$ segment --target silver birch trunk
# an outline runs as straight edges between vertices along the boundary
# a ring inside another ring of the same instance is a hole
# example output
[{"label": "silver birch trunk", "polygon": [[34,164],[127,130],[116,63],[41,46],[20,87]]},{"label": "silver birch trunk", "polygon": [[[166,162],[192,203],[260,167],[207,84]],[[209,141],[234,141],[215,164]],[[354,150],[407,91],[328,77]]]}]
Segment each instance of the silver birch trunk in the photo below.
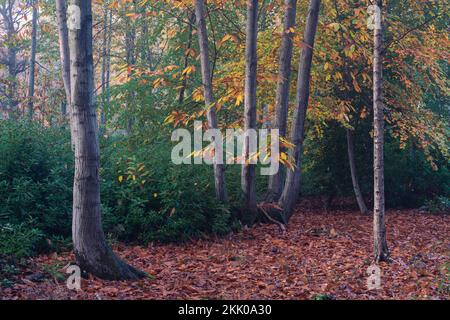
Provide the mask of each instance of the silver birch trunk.
[{"label": "silver birch trunk", "polygon": [[380,24],[374,28],[374,46],[373,69],[373,96],[374,130],[374,221],[373,225],[374,231],[374,258],[376,262],[385,261],[388,259],[389,255],[386,238],[385,217],[384,171],[384,116],[383,93],[382,59],[383,41],[382,0],[377,0],[376,4],[379,8],[380,16]]}]

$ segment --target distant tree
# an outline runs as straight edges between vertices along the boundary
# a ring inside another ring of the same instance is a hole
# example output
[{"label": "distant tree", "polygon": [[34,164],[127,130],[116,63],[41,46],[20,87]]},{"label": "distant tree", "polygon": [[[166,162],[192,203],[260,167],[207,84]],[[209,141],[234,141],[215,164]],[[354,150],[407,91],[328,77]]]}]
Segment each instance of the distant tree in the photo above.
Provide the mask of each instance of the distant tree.
[{"label": "distant tree", "polygon": [[33,117],[34,107],[34,101],[35,79],[36,52],[37,40],[37,31],[38,9],[38,0],[32,2],[32,22],[31,45],[31,50],[29,66],[29,71],[28,94],[28,102],[27,100],[28,108],[28,114],[30,121]]},{"label": "distant tree", "polygon": [[20,2],[15,0],[0,0],[0,36],[3,38],[0,43],[2,48],[0,52],[0,65],[5,65],[7,69],[7,83],[6,87],[0,86],[0,92],[5,99],[4,101],[0,100],[0,104],[4,106],[5,111],[10,115],[8,116],[16,117],[18,116],[17,111],[18,100],[17,95],[17,76],[25,70],[28,61],[19,56],[20,51],[23,50],[23,46],[20,41],[19,36],[20,31],[23,29],[24,25],[22,22],[28,11],[27,7],[21,6]]}]

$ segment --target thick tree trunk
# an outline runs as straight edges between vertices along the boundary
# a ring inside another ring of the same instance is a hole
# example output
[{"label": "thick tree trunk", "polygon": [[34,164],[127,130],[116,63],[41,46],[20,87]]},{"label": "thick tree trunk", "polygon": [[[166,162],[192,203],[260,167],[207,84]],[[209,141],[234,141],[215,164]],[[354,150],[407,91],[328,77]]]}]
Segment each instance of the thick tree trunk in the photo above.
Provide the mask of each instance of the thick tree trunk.
[{"label": "thick tree trunk", "polygon": [[[388,260],[389,254],[386,238],[385,217],[384,170],[384,115],[383,94],[382,87],[383,83],[382,74],[382,59],[383,41],[382,0],[377,0],[377,6],[379,7],[380,21],[379,25],[375,25],[374,32],[374,46],[373,69],[373,94],[374,128],[374,257],[377,262]],[[378,14],[376,11],[374,14]]]},{"label": "thick tree trunk", "polygon": [[37,35],[37,14],[38,16],[37,7],[37,1],[34,1],[32,11],[32,23],[31,46],[31,50],[29,68],[29,76],[28,95],[28,99],[27,103],[28,107],[28,116],[30,120],[33,118],[34,108],[34,98],[35,76],[36,53]]},{"label": "thick tree trunk", "polygon": [[[209,50],[205,16],[206,16],[204,0],[195,0],[195,10],[197,26],[197,30],[199,43],[201,68],[202,78],[206,108],[208,109],[207,113],[208,127],[214,129],[219,128],[216,113],[215,102],[213,94],[212,79],[211,67],[209,57]],[[219,164],[214,162],[214,175],[216,196],[219,201],[224,202],[228,201],[225,179],[224,164]]]},{"label": "thick tree trunk", "polygon": [[[289,103],[289,93],[292,58],[293,45],[291,28],[294,28],[295,24],[296,8],[297,0],[285,0],[285,8],[283,34],[279,62],[278,81],[277,85],[275,109],[275,119],[273,127],[274,128],[279,130],[280,137],[286,138],[288,105]],[[271,202],[278,201],[282,191],[282,186],[285,174],[285,170],[284,166],[281,166],[276,174],[269,177],[268,191],[267,192],[266,201]],[[282,148],[280,152],[284,151]]]},{"label": "thick tree trunk", "polygon": [[[258,0],[247,0],[246,44],[245,86],[244,91],[244,131],[247,132],[252,129],[256,129],[256,100],[257,78],[257,38],[258,32],[257,28],[258,16]],[[257,212],[256,185],[256,172],[255,164],[249,163],[252,155],[250,153],[250,137],[247,133],[244,138],[243,152],[242,156],[243,160],[241,178],[241,186],[243,194],[243,222],[247,224],[252,224],[256,218]]]},{"label": "thick tree trunk", "polygon": [[368,212],[359,184],[359,181],[356,166],[354,150],[354,143],[353,132],[349,129],[346,130],[347,142],[347,147],[349,163],[353,187],[358,206],[362,214],[367,214]]},{"label": "thick tree trunk", "polygon": [[94,104],[93,64],[92,47],[92,20],[91,1],[77,0],[71,0],[70,4],[80,8],[80,28],[71,28],[69,35],[69,43],[71,67],[71,105],[73,109],[71,120],[74,128],[75,156],[75,170],[73,194],[73,223],[72,228],[74,251],[77,263],[83,269],[101,278],[108,279],[136,279],[144,276],[144,274],[123,262],[112,252],[105,239],[101,223],[100,199],[99,162],[99,151],[96,112]]},{"label": "thick tree trunk", "polygon": [[291,142],[295,145],[293,149],[290,153],[294,161],[296,167],[292,170],[288,170],[286,179],[282,194],[279,201],[279,205],[283,209],[286,222],[291,217],[300,192],[300,181],[301,175],[305,120],[310,91],[310,77],[313,53],[314,42],[317,28],[321,0],[311,0],[309,6],[307,19],[304,34],[302,50],[299,65],[297,84],[297,94],[296,101],[297,107],[294,114],[294,120],[291,135]]}]

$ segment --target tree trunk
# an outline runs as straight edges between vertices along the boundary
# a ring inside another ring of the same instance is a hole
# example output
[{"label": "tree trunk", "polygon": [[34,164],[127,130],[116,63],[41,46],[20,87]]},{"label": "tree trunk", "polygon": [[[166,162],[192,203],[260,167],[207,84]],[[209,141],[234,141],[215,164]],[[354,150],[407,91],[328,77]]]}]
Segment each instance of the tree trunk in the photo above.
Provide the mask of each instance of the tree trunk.
[{"label": "tree trunk", "polygon": [[346,129],[347,143],[347,148],[351,175],[353,188],[360,212],[363,214],[367,214],[368,212],[359,184],[359,181],[356,166],[354,151],[354,142],[353,133],[350,129]]},{"label": "tree trunk", "polygon": [[105,239],[101,223],[100,199],[99,158],[98,132],[94,99],[92,40],[92,20],[91,1],[71,0],[71,5],[80,7],[80,28],[72,27],[69,32],[69,46],[71,66],[71,105],[73,110],[71,119],[74,128],[75,156],[75,171],[73,193],[73,223],[72,228],[74,251],[77,263],[83,269],[101,278],[114,280],[127,279],[136,279],[144,276],[144,274],[122,261],[112,252]]},{"label": "tree trunk", "polygon": [[282,194],[279,201],[279,206],[283,209],[286,223],[291,217],[300,192],[300,181],[301,175],[305,120],[310,91],[310,77],[313,53],[314,42],[317,28],[321,0],[311,0],[309,6],[307,19],[304,34],[302,50],[299,65],[297,84],[297,94],[296,101],[297,107],[294,114],[294,120],[291,135],[291,142],[295,145],[293,149],[290,153],[294,161],[296,167],[292,170],[288,170],[286,179]]},{"label": "tree trunk", "polygon": [[384,175],[384,112],[382,84],[382,59],[383,41],[382,0],[377,0],[377,4],[379,11],[373,14],[380,14],[379,20],[379,24],[376,23],[374,30],[374,46],[373,69],[373,98],[374,120],[374,256],[376,262],[385,261],[388,259],[389,255],[386,238],[385,219],[384,217],[385,213]]},{"label": "tree trunk", "polygon": [[[194,14],[189,12],[188,15],[189,26],[188,27],[188,36],[187,47],[186,52],[184,58],[184,66],[183,70],[187,68],[189,63],[189,59],[190,51],[192,44],[192,37],[193,27],[192,25],[195,18]],[[178,102],[181,106],[184,100],[185,92],[187,85],[187,75],[185,75],[182,81],[182,83],[179,92],[178,98]]]},{"label": "tree trunk", "polygon": [[27,105],[28,103],[28,115],[30,120],[32,120],[34,111],[34,98],[35,76],[36,53],[37,35],[37,14],[38,16],[37,7],[37,1],[34,1],[32,5],[33,6],[32,11],[32,23],[31,46],[30,62],[29,67],[30,68],[29,73],[28,98]]},{"label": "tree trunk", "polygon": [[106,71],[105,79],[106,85],[106,99],[105,103],[109,106],[110,100],[110,76],[111,56],[111,48],[112,28],[112,10],[109,10],[109,20],[107,40],[107,50]]},{"label": "tree trunk", "polygon": [[[134,22],[130,17],[126,16],[125,19],[127,19],[126,26],[125,40],[126,62],[128,67],[128,71],[127,76],[129,81],[132,80],[133,74],[133,68],[135,67],[136,59],[136,26]],[[129,100],[127,104],[127,108],[129,115],[126,129],[128,134],[130,134],[134,125],[135,119],[133,115],[133,109],[135,105],[136,97],[136,92],[132,91]],[[133,12],[136,12],[136,2],[133,0],[132,3],[134,5]],[[128,7],[126,11],[131,11]]]},{"label": "tree trunk", "polygon": [[70,68],[70,60],[69,45],[68,32],[66,12],[67,9],[65,0],[56,0],[56,9],[58,26],[59,42],[59,47],[61,66],[61,70],[63,82],[65,90],[66,98],[66,102],[65,107],[61,109],[62,113],[63,121],[65,121],[67,109],[69,113],[69,124],[71,132],[71,141],[72,149],[74,149],[74,144],[73,137],[75,136],[73,130],[73,123],[70,119],[72,114],[72,108],[70,104],[71,98],[71,91]]},{"label": "tree trunk", "polygon": [[[198,38],[200,51],[200,58],[202,78],[206,108],[208,109],[207,116],[208,124],[209,128],[214,129],[218,128],[218,123],[216,113],[215,102],[213,94],[212,80],[211,67],[209,57],[209,52],[208,41],[205,17],[206,13],[205,10],[204,0],[195,0],[195,11],[196,17]],[[225,179],[224,164],[219,164],[214,162],[214,175],[216,196],[219,201],[224,202],[228,201]]]},{"label": "tree trunk", "polygon": [[[285,0],[285,8],[283,34],[279,62],[278,81],[277,85],[275,109],[275,122],[273,128],[279,129],[279,136],[286,139],[287,118],[289,99],[289,95],[291,68],[293,45],[292,37],[293,33],[290,31],[295,25],[296,8],[297,0]],[[281,194],[285,173],[285,169],[282,165],[276,173],[269,177],[268,191],[267,192],[266,201],[271,202],[278,201]],[[285,150],[280,149],[280,153]]]},{"label": "tree trunk", "polygon": [[66,5],[65,0],[56,0],[56,6],[58,26],[59,40],[59,46],[61,65],[62,78],[63,80],[66,96],[66,101],[70,106],[70,96],[71,98],[70,89],[71,88],[70,81],[70,62],[68,40],[68,34],[66,12]]},{"label": "tree trunk", "polygon": [[107,57],[107,51],[108,29],[108,7],[105,3],[102,10],[104,10],[103,17],[103,28],[104,26],[102,37],[103,37],[102,42],[102,54],[101,77],[101,94],[102,98],[101,100],[102,104],[100,114],[100,125],[102,131],[106,122],[105,115],[105,110],[104,112],[106,101],[106,96],[105,98],[106,90],[106,79]]},{"label": "tree trunk", "polygon": [[[252,129],[256,129],[256,100],[257,78],[257,40],[258,0],[247,0],[246,44],[245,84],[244,93],[244,131],[247,132]],[[257,211],[256,186],[256,172],[254,164],[248,163],[252,155],[250,153],[250,137],[247,133],[244,138],[243,153],[243,159],[241,179],[241,186],[243,194],[243,222],[250,225],[256,220]]]}]

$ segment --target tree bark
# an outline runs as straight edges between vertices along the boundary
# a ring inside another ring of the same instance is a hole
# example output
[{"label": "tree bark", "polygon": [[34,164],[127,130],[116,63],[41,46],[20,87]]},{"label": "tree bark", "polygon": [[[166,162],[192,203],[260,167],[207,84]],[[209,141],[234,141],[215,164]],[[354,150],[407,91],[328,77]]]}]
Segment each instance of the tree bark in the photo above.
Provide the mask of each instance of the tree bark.
[{"label": "tree bark", "polygon": [[[283,34],[279,62],[278,80],[277,85],[275,109],[275,121],[273,128],[278,129],[281,138],[286,138],[288,106],[289,102],[289,95],[290,81],[292,58],[293,44],[291,28],[294,28],[295,24],[296,8],[297,0],[285,0],[285,8]],[[269,177],[268,191],[267,192],[266,201],[271,202],[278,201],[282,191],[282,184],[284,180],[285,172],[284,166],[281,166],[276,174]],[[280,152],[285,151],[280,148]]]},{"label": "tree bark", "polygon": [[290,154],[294,160],[295,168],[287,171],[287,175],[282,194],[279,201],[280,208],[283,208],[285,223],[289,220],[293,213],[293,210],[298,198],[300,191],[300,183],[301,175],[305,120],[310,91],[310,77],[314,43],[318,22],[321,0],[311,0],[309,6],[307,19],[304,34],[302,50],[299,65],[297,84],[297,95],[296,100],[297,108],[295,109],[293,126],[291,134],[291,142],[295,145]]},{"label": "tree bark", "polygon": [[73,137],[75,136],[73,132],[73,128],[71,119],[72,112],[72,108],[70,104],[71,98],[71,91],[70,68],[69,37],[68,33],[67,20],[66,12],[67,8],[65,0],[56,0],[56,9],[58,26],[59,42],[59,49],[61,65],[61,71],[66,97],[66,103],[63,108],[61,108],[63,123],[66,119],[66,113],[68,109],[69,115],[69,125],[71,132],[71,141],[72,149],[74,149],[74,144]]},{"label": "tree bark", "polygon": [[92,39],[92,16],[91,1],[77,0],[70,0],[71,5],[80,7],[80,29],[74,28],[69,31],[69,46],[71,66],[70,70],[71,76],[71,95],[72,117],[75,148],[75,171],[73,193],[73,219],[72,230],[74,250],[77,263],[83,269],[101,278],[114,280],[127,279],[136,279],[144,276],[144,273],[128,265],[117,257],[110,248],[105,239],[101,223],[100,200],[99,155],[98,132],[94,98]]},{"label": "tree bark", "polygon": [[[208,126],[212,129],[218,128],[218,124],[214,97],[213,93],[212,80],[211,66],[209,58],[209,50],[205,16],[206,16],[204,0],[195,0],[195,10],[199,45],[200,51],[200,58],[202,78],[206,108],[208,109],[207,114]],[[224,164],[219,164],[214,162],[214,174],[216,198],[222,202],[228,201],[225,179]]]},{"label": "tree bark", "polygon": [[32,3],[33,8],[32,9],[32,24],[31,45],[31,49],[29,69],[29,76],[28,95],[28,99],[27,103],[28,107],[28,116],[30,120],[32,120],[34,111],[34,98],[35,76],[36,53],[37,35],[37,17],[38,13],[37,8],[37,0]]},{"label": "tree bark", "polygon": [[365,204],[364,198],[361,192],[357,171],[355,159],[354,148],[354,142],[353,133],[350,129],[346,129],[347,145],[348,156],[351,175],[353,188],[360,212],[363,214],[367,214],[368,210]]},{"label": "tree bark", "polygon": [[374,258],[376,262],[385,261],[389,259],[389,253],[386,240],[385,215],[384,173],[384,116],[383,93],[382,89],[383,81],[382,70],[383,32],[382,9],[383,11],[382,0],[377,0],[376,4],[380,10],[380,24],[374,28],[374,46],[373,69],[373,98],[374,120],[374,227]]},{"label": "tree bark", "polygon": [[61,64],[61,70],[66,96],[66,101],[70,106],[70,96],[71,98],[70,89],[71,88],[70,81],[70,62],[68,40],[68,34],[66,12],[66,5],[65,0],[56,0],[56,8],[58,25],[59,43],[59,48]]},{"label": "tree bark", "polygon": [[[258,0],[247,0],[246,44],[245,82],[244,95],[244,131],[247,132],[252,129],[256,129],[256,100],[257,78],[257,38],[258,32],[257,28],[258,16]],[[250,151],[250,139],[249,135],[245,135],[243,149],[243,153],[242,157],[244,162],[242,166],[241,181],[241,187],[243,194],[243,222],[250,225],[254,223],[257,213],[256,184],[256,174],[255,165],[248,162],[251,156]]]}]

